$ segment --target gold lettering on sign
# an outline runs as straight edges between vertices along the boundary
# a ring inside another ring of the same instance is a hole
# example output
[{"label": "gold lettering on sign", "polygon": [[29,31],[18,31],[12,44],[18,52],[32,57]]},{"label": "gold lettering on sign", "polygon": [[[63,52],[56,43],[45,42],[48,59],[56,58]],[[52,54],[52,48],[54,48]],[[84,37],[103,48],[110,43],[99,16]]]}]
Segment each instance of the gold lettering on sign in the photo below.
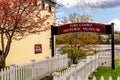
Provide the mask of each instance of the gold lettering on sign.
[{"label": "gold lettering on sign", "polygon": [[88,31],[99,32],[101,30],[98,28],[91,28],[83,27],[83,31]]},{"label": "gold lettering on sign", "polygon": [[87,27],[91,27],[93,25],[91,24],[79,24],[79,28],[80,26]]},{"label": "gold lettering on sign", "polygon": [[68,24],[61,26],[59,30],[59,34],[61,34],[71,32],[81,32],[81,31],[85,32],[83,31],[88,32],[86,31],[90,32],[88,31],[93,32],[105,33],[106,30],[104,29],[106,29],[105,26],[105,25],[98,24],[92,23],[74,23],[72,24]]},{"label": "gold lettering on sign", "polygon": [[96,31],[99,32],[101,30],[97,28]]},{"label": "gold lettering on sign", "polygon": [[77,24],[71,24],[70,27],[77,27],[79,25]]}]

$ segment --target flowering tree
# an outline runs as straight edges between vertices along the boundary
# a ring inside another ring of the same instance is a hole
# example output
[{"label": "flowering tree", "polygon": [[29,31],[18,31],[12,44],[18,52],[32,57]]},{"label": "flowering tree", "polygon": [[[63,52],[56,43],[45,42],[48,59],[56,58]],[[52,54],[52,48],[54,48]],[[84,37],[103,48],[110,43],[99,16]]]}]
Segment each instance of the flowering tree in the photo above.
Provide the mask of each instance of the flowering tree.
[{"label": "flowering tree", "polygon": [[[19,40],[28,35],[31,34],[35,33],[35,34],[46,31],[50,29],[50,24],[48,20],[47,22],[47,19],[54,15],[54,11],[50,10],[52,11],[43,14],[41,14],[47,10],[45,9],[49,9],[48,8],[44,8],[45,6],[45,2],[44,2],[41,0],[0,0],[0,35],[1,41],[0,39],[1,44],[0,59],[0,68],[5,66],[5,60],[9,52],[12,40],[15,39],[15,40]],[[55,5],[51,4],[48,4],[48,7],[52,7]],[[45,27],[42,27],[43,26]]]}]

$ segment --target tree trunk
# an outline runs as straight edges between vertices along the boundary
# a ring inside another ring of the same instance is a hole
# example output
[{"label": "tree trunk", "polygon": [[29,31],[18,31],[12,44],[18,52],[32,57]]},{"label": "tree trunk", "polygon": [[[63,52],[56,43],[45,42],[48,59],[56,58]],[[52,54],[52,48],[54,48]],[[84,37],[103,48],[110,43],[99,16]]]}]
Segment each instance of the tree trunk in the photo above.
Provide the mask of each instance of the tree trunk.
[{"label": "tree trunk", "polygon": [[76,58],[73,59],[73,64],[77,64],[78,62],[77,63]]},{"label": "tree trunk", "polygon": [[5,59],[1,59],[0,62],[0,69],[4,68],[5,66],[5,61],[6,63]]}]

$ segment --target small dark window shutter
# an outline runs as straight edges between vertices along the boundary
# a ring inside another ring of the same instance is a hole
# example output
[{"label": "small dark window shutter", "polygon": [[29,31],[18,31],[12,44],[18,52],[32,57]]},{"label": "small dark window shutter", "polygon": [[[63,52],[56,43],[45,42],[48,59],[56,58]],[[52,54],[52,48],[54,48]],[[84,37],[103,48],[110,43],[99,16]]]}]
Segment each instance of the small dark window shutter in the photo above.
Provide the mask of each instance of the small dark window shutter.
[{"label": "small dark window shutter", "polygon": [[45,9],[45,3],[46,2],[42,1],[42,9]]},{"label": "small dark window shutter", "polygon": [[52,10],[52,6],[50,4],[49,7],[48,11],[51,12]]}]

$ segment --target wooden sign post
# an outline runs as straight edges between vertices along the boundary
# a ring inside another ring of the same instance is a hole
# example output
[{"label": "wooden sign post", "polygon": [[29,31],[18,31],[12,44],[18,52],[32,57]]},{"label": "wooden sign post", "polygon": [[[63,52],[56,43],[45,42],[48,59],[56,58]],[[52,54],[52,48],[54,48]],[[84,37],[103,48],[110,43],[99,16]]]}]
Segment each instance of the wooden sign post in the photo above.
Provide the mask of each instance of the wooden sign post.
[{"label": "wooden sign post", "polygon": [[54,55],[54,35],[65,34],[65,33],[76,32],[92,32],[106,34],[111,34],[111,41],[112,39],[111,46],[111,50],[112,50],[111,54],[112,58],[111,56],[112,60],[111,58],[111,65],[113,70],[115,68],[114,57],[114,24],[113,23],[109,25],[102,24],[98,23],[70,23],[72,24],[68,24],[57,26],[51,26],[51,38],[52,44],[51,42],[52,48],[52,58]]}]

